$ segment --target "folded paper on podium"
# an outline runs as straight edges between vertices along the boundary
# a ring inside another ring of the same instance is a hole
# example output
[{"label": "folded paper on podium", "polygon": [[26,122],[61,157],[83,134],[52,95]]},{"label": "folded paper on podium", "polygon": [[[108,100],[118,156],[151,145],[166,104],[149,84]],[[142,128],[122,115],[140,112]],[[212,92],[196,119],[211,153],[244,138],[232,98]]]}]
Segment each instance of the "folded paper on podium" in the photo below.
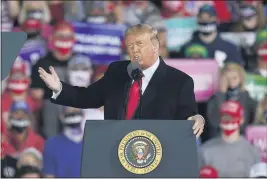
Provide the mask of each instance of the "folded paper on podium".
[{"label": "folded paper on podium", "polygon": [[172,178],[189,177],[193,178],[199,176],[199,172],[197,152],[196,138],[192,131],[193,121],[165,120],[133,120],[129,121],[115,120],[86,120],[82,156],[81,177],[100,178],[98,177],[107,178]]}]

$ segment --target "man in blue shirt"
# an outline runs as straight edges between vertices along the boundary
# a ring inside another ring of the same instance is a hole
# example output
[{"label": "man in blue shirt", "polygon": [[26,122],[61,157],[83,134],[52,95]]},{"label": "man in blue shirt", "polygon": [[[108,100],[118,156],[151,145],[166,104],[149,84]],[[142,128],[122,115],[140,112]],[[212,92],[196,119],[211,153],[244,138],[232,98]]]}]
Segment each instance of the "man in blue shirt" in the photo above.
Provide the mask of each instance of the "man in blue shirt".
[{"label": "man in blue shirt", "polygon": [[78,109],[70,107],[66,107],[61,117],[61,121],[64,125],[62,133],[56,136],[51,138],[46,141],[44,150],[43,159],[43,174],[47,177],[54,177],[58,178],[65,177],[80,177],[80,170],[82,150],[82,145],[83,131],[82,122],[84,118],[84,115],[81,109]]},{"label": "man in blue shirt", "polygon": [[198,31],[194,32],[192,38],[189,42],[182,46],[178,56],[181,58],[186,58],[186,54],[187,48],[188,48],[193,44],[197,44],[205,46],[208,50],[208,58],[213,59],[215,59],[218,63],[220,67],[223,67],[225,63],[230,61],[232,62],[236,62],[242,65],[243,65],[243,60],[241,56],[241,54],[238,48],[238,47],[231,43],[222,39],[219,35],[217,29],[217,16],[216,11],[214,7],[210,5],[205,5],[200,8],[197,18],[198,18],[198,24],[199,26]]}]

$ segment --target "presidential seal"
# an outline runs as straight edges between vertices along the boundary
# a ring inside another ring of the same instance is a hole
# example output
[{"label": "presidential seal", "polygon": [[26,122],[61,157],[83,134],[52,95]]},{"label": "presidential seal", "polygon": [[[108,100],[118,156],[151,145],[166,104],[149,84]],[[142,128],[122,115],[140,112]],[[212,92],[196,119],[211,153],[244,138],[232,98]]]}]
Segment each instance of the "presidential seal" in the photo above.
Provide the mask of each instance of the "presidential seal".
[{"label": "presidential seal", "polygon": [[154,170],[159,164],[161,160],[162,156],[162,147],[160,142],[156,136],[149,132],[144,130],[138,130],[131,132],[124,137],[121,141],[119,145],[118,151],[118,155],[120,162],[125,169],[132,173],[137,174],[145,174],[150,172]]}]

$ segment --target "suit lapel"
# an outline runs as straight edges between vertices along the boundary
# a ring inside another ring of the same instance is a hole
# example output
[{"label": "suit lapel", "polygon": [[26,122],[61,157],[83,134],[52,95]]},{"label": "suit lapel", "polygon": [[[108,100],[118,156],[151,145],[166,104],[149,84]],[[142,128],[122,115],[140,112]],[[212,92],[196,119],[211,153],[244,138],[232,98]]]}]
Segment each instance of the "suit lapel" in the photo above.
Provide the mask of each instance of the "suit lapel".
[{"label": "suit lapel", "polygon": [[[140,119],[143,115],[139,116],[140,108],[145,109],[155,98],[157,94],[158,84],[159,86],[164,78],[166,71],[166,65],[162,58],[160,56],[160,62],[159,66],[156,70],[151,79],[143,95],[142,94],[141,104],[136,111],[135,116]],[[120,120],[124,120],[128,98],[128,93],[131,86],[132,80],[129,76],[127,72],[126,67],[125,70],[122,75],[122,83],[121,81],[119,86],[118,84],[118,90],[116,94],[117,102],[117,118]]]},{"label": "suit lapel", "polygon": [[120,82],[118,84],[115,99],[116,97],[117,104],[116,102],[117,110],[117,119],[122,120],[124,120],[126,108],[126,103],[128,99],[128,90],[131,84],[131,79],[128,74],[127,71],[126,69],[121,76],[122,77]]},{"label": "suit lapel", "polygon": [[142,94],[142,98],[141,105],[142,109],[146,108],[155,97],[156,97],[157,93],[157,86],[162,82],[164,75],[165,77],[166,65],[162,58],[160,56],[160,63],[158,67],[154,73],[143,95]]}]

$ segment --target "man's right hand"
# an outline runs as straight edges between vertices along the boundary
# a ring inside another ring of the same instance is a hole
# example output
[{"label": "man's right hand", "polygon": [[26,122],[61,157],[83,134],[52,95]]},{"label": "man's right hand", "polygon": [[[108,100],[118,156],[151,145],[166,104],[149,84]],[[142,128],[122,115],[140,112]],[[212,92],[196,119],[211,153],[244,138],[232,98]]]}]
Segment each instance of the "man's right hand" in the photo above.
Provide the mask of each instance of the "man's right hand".
[{"label": "man's right hand", "polygon": [[41,79],[44,81],[48,88],[55,92],[56,93],[60,91],[61,87],[61,83],[59,78],[57,74],[52,66],[50,66],[49,69],[51,73],[52,74],[47,73],[42,67],[39,67],[38,71]]}]

